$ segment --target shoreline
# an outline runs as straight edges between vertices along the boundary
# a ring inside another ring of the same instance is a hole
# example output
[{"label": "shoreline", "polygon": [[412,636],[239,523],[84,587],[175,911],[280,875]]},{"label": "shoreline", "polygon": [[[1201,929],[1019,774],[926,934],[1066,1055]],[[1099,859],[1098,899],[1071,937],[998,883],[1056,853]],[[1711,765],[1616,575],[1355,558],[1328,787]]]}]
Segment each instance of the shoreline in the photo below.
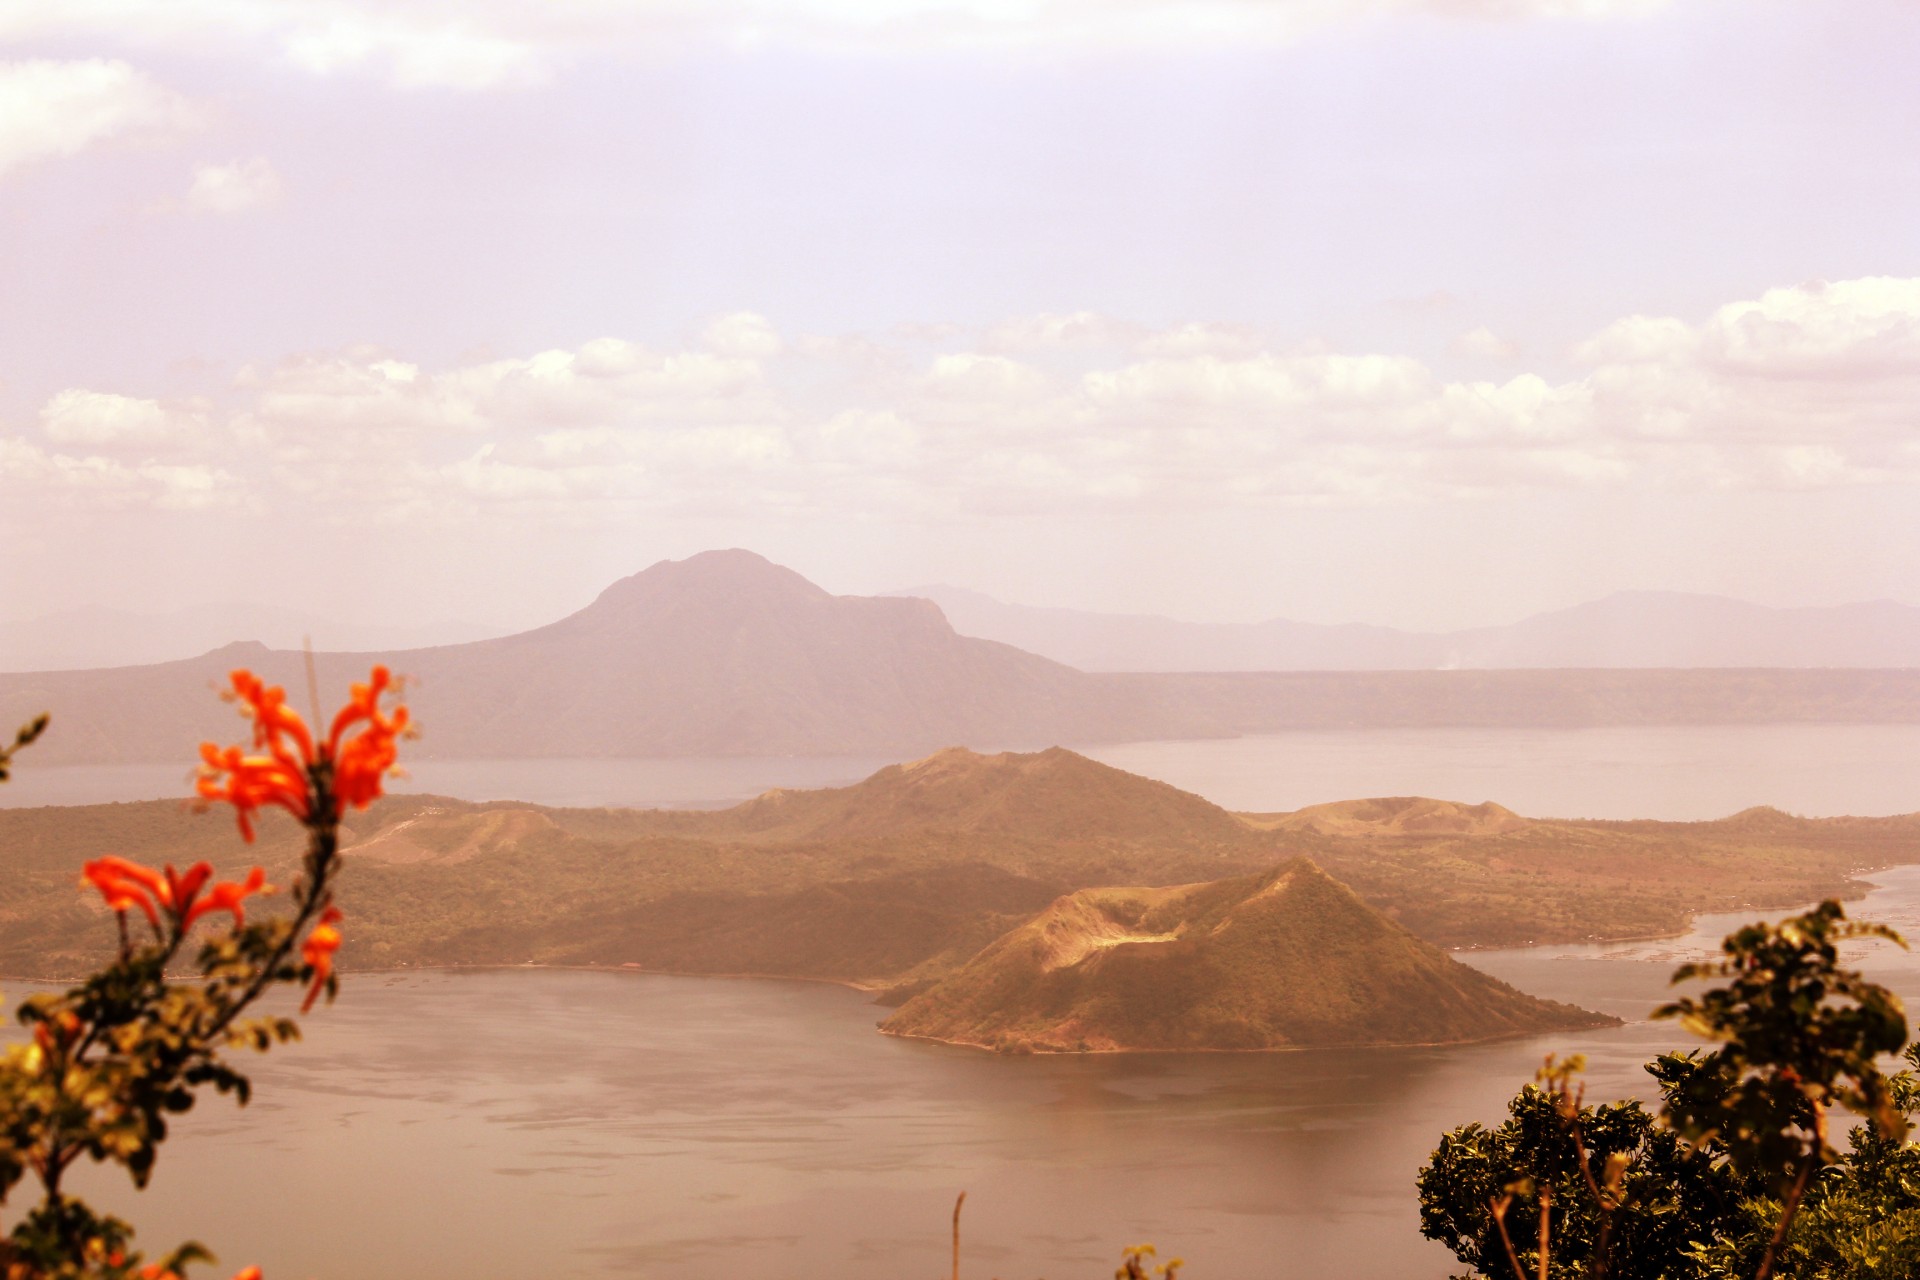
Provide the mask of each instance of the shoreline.
[{"label": "shoreline", "polygon": [[[635,974],[653,976],[808,983],[835,986],[865,994],[881,994],[899,985],[897,981],[866,982],[815,976],[751,972],[707,972],[649,968],[636,965],[554,964],[535,962],[442,962],[365,968],[342,964],[337,971],[343,976],[420,972],[515,971],[538,970]],[[1519,944],[1494,944],[1440,947],[1448,955],[1465,956],[1578,946],[1602,947],[1684,939],[1692,932],[1700,917],[1745,911],[1776,913],[1815,906],[1820,899],[1799,899],[1782,904],[1700,909],[1690,913],[1681,929],[1669,933],[1537,940]],[[1848,873],[1850,891],[1838,899],[1843,902],[1858,902],[1879,887],[1860,877],[1908,866],[1920,867],[1920,857],[1912,862],[1894,862]],[[86,975],[67,977],[37,977],[0,972],[0,983],[13,982],[50,986],[67,985],[83,981]],[[1220,1052],[1265,1052],[1269,1050],[1216,1050]],[[962,1043],[902,1035],[943,1043]]]},{"label": "shoreline", "polygon": [[1332,1051],[1456,1048],[1531,1038],[1539,1035],[1611,1030],[1628,1024],[1626,1020],[1611,1015],[1595,1014],[1604,1020],[1590,1026],[1509,1032],[1466,1039],[1425,1042],[1404,1042],[1352,1041],[1327,1044],[1262,1046],[1253,1048],[1185,1047],[1181,1048],[1135,1047],[1064,1049],[1033,1045],[1024,1045],[1004,1048],[975,1041],[962,1040],[877,1028],[881,1034],[897,1039],[979,1051],[1003,1057],[1077,1057],[1098,1055],[1287,1054]]}]

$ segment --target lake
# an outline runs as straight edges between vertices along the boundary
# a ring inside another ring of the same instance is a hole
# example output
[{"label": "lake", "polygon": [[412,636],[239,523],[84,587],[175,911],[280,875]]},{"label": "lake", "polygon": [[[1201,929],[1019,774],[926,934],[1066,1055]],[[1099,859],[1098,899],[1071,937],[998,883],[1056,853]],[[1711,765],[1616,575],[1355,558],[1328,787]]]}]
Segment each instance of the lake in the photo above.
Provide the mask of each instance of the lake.
[{"label": "lake", "polygon": [[[1587,1053],[1594,1098],[1646,1092],[1640,1063],[1686,1040],[1674,1027],[1645,1021],[1677,960],[1703,955],[1735,916],[1704,920],[1693,936],[1668,942],[1475,953],[1465,958],[1529,991],[1629,1017],[1622,1028],[1461,1048],[1252,1055],[1133,1055],[1009,1058],[879,1036],[866,996],[826,985],[534,970],[349,976],[340,1004],[310,1020],[308,1042],[258,1061],[256,1103],[243,1112],[214,1097],[180,1123],[147,1194],[96,1174],[87,1185],[135,1220],[151,1248],[202,1237],[234,1267],[257,1260],[275,1280],[355,1280],[392,1274],[440,1280],[552,1276],[792,1277],[875,1280],[945,1275],[952,1197],[966,1189],[964,1275],[1003,1280],[1110,1276],[1122,1245],[1148,1240],[1189,1259],[1188,1276],[1440,1280],[1459,1265],[1418,1233],[1412,1176],[1445,1129],[1492,1120],[1548,1051]],[[1560,731],[1364,731],[1102,747],[1088,753],[1243,810],[1275,810],[1370,794],[1429,794],[1549,815],[1715,817],[1761,802],[1812,815],[1920,810],[1920,726],[1782,726]],[[478,799],[516,797],[554,804],[719,804],[777,785],[831,785],[864,777],[881,760],[423,762],[408,787]],[[183,794],[181,767],[34,769],[25,755],[4,803],[72,803]],[[1920,869],[1895,869],[1856,911],[1920,932]],[[1920,969],[1884,947],[1872,959],[1909,999],[1920,998]]]},{"label": "lake", "polygon": [[[1187,1276],[1439,1280],[1458,1267],[1445,1250],[1419,1237],[1412,1177],[1443,1131],[1469,1121],[1491,1122],[1548,1051],[1586,1053],[1594,1099],[1647,1093],[1640,1063],[1687,1040],[1674,1026],[1645,1021],[1677,959],[1704,956],[1742,914],[1704,919],[1689,938],[1609,947],[1532,948],[1464,957],[1526,989],[1631,1018],[1623,1028],[1455,1048],[1262,1054],[1009,1057],[879,1036],[867,997],[828,985],[535,970],[349,976],[338,1004],[310,1019],[307,1042],[256,1061],[257,1101],[243,1112],[214,1097],[180,1123],[144,1196],[96,1173],[86,1188],[135,1219],[152,1246],[195,1235],[218,1247],[230,1266],[259,1261],[270,1278],[488,1280],[530,1276],[810,1277],[855,1280],[945,1275],[952,1198],[965,1189],[964,1275],[1006,1279],[1111,1275],[1121,1245],[1149,1240],[1188,1259]],[[1897,868],[1853,913],[1920,931],[1920,868]],[[1910,1000],[1920,998],[1920,965],[1882,945],[1869,966]]]},{"label": "lake", "polygon": [[[1093,746],[1080,749],[1105,763],[1182,787],[1237,811],[1281,811],[1329,801],[1384,795],[1422,795],[1474,803],[1491,799],[1526,815],[1548,817],[1710,819],[1763,803],[1807,816],[1874,815],[1920,811],[1920,725],[1752,725],[1606,728],[1569,730],[1447,729],[1304,731],[1230,739]],[[739,802],[772,787],[820,787],[853,783],[889,762],[873,757],[751,757],[715,759],[474,761],[409,761],[410,777],[394,787],[476,800],[515,799],[556,806],[713,806]],[[0,789],[0,805],[78,804],[181,796],[190,792],[188,764],[34,767],[27,752],[10,783]]]}]

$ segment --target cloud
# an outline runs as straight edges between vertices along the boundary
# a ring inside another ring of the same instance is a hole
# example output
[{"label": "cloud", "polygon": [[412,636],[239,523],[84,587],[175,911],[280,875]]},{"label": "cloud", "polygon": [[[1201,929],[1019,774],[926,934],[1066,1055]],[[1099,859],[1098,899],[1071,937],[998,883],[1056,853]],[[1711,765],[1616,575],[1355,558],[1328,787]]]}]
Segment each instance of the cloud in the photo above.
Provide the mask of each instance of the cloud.
[{"label": "cloud", "polygon": [[69,156],[110,140],[148,140],[173,135],[197,125],[200,114],[190,102],[119,60],[92,59],[80,61],[27,60],[0,63],[0,176],[40,160]]},{"label": "cloud", "polygon": [[1138,341],[1146,331],[1146,326],[1083,310],[1067,314],[1043,313],[1006,320],[989,328],[982,337],[982,346],[989,352],[1035,353],[1064,348],[1094,348],[1123,346]]},{"label": "cloud", "polygon": [[131,463],[95,454],[74,454],[52,451],[18,437],[0,436],[0,495],[6,495],[10,507],[56,509],[151,509],[189,511],[236,507],[246,502],[244,486],[234,473],[207,463],[179,464],[149,460]]},{"label": "cloud", "polygon": [[780,335],[764,317],[750,312],[738,312],[721,317],[707,326],[703,333],[704,344],[711,350],[723,356],[763,359],[779,355],[785,347]]},{"label": "cloud", "polygon": [[1380,17],[1424,16],[1491,21],[1634,18],[1665,8],[1668,0],[1369,0],[1138,0],[1100,5],[1083,0],[747,0],[475,0],[458,6],[435,0],[63,0],[0,7],[0,40],[110,38],[191,50],[257,56],[260,50],[313,75],[372,75],[403,89],[493,90],[539,84],[572,60],[697,43],[753,48],[775,45],[878,51],[1199,49],[1293,43],[1320,30]]},{"label": "cloud", "polygon": [[493,30],[465,18],[444,17],[417,6],[334,3],[285,7],[301,14],[280,32],[284,53],[296,66],[318,75],[372,70],[397,87],[479,90],[527,86],[545,81],[550,71],[548,52],[536,33],[516,33],[508,22]]},{"label": "cloud", "polygon": [[156,400],[70,388],[53,396],[41,410],[40,423],[43,434],[56,445],[83,448],[110,454],[147,454],[179,450],[207,442],[208,426],[201,412],[166,409]]},{"label": "cloud", "polygon": [[267,160],[259,157],[222,164],[204,164],[196,167],[184,204],[190,211],[219,215],[238,214],[273,205],[279,201],[283,190],[280,177]]},{"label": "cloud", "polygon": [[1046,388],[1047,378],[1040,370],[1004,356],[957,351],[935,357],[922,383],[927,394],[943,400],[982,403],[1026,401]]},{"label": "cloud", "polygon": [[1517,345],[1495,333],[1485,326],[1480,326],[1457,337],[1451,345],[1453,352],[1463,356],[1500,361],[1510,361],[1518,357],[1519,349]]},{"label": "cloud", "polygon": [[1868,279],[1769,290],[1696,319],[1627,316],[1578,347],[1574,374],[1518,370],[1498,379],[1451,379],[1420,359],[1387,352],[1266,349],[1242,331],[1196,323],[1148,333],[1128,347],[1076,347],[1069,367],[1041,366],[968,342],[966,330],[932,326],[925,336],[786,341],[750,312],[722,317],[684,348],[660,349],[614,337],[520,356],[429,367],[371,347],[316,354],[242,372],[223,408],[72,389],[49,401],[40,420],[48,446],[10,442],[8,494],[45,489],[175,506],[223,501],[242,488],[278,505],[303,503],[341,519],[474,519],[502,511],[577,523],[604,511],[824,513],[914,519],[1096,511],[1147,512],[1257,504],[1338,505],[1463,501],[1518,489],[1710,492],[1920,483],[1920,280]]},{"label": "cloud", "polygon": [[1259,334],[1249,326],[1217,323],[1190,322],[1171,329],[1152,334],[1139,341],[1136,351],[1145,356],[1174,358],[1196,356],[1243,357],[1255,354],[1262,346]]}]

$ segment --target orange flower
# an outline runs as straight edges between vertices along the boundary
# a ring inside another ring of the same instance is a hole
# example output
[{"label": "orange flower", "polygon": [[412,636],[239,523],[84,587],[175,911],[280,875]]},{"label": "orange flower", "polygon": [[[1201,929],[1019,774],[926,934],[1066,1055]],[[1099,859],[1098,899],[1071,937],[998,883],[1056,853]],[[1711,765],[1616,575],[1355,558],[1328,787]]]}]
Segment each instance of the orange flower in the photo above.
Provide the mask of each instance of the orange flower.
[{"label": "orange flower", "polygon": [[[336,714],[325,742],[317,744],[303,718],[286,706],[285,689],[267,685],[247,669],[231,672],[232,697],[246,705],[254,722],[253,747],[258,754],[249,755],[239,747],[201,746],[202,766],[196,786],[202,799],[233,803],[244,838],[254,839],[253,815],[262,807],[277,804],[305,823],[317,817],[336,822],[348,807],[364,808],[382,794],[382,782],[397,762],[397,740],[410,727],[407,708],[397,706],[390,715],[382,712],[379,700],[394,687],[387,667],[375,665],[367,684],[353,684],[347,704]],[[312,770],[324,761],[332,766],[333,813],[321,815],[313,813]]]},{"label": "orange flower", "polygon": [[[397,761],[397,740],[409,727],[409,711],[404,705],[396,707],[391,716],[383,715],[378,702],[392,684],[391,674],[384,665],[373,666],[368,684],[352,684],[348,703],[333,719],[325,750],[334,763],[334,786],[343,813],[346,806],[363,809],[382,794],[382,782]],[[348,732],[362,723],[365,727],[349,738]]]},{"label": "orange flower", "polygon": [[188,928],[202,915],[215,911],[225,911],[231,914],[236,928],[244,925],[244,899],[254,894],[268,894],[274,892],[274,887],[265,883],[264,868],[254,866],[244,882],[221,882],[214,885],[207,893],[206,897],[185,910],[182,929]]},{"label": "orange flower", "polygon": [[204,899],[199,896],[212,874],[211,864],[201,861],[182,874],[169,864],[163,872],[111,855],[84,864],[82,882],[100,890],[109,908],[119,913],[136,906],[145,914],[156,931],[161,930],[160,915],[163,911],[183,934],[201,916],[216,909],[231,912],[237,924],[243,923],[242,899],[254,893],[271,892],[261,867],[253,868],[244,882],[223,882],[214,886]]},{"label": "orange flower", "polygon": [[203,800],[226,800],[235,806],[242,835],[248,842],[254,839],[253,814],[264,805],[280,805],[304,822],[310,814],[309,782],[304,769],[287,765],[272,757],[246,757],[239,747],[219,748],[210,742],[201,744],[202,768],[195,787]]},{"label": "orange flower", "polygon": [[83,865],[82,885],[90,884],[101,892],[109,908],[122,914],[130,907],[137,907],[144,913],[156,931],[161,928],[157,908],[167,891],[166,882],[158,872],[130,861],[109,855]]},{"label": "orange flower", "polygon": [[343,940],[337,924],[343,917],[338,907],[328,906],[302,946],[302,956],[305,963],[314,970],[311,984],[301,1010],[303,1014],[308,1013],[332,972],[333,958]]}]

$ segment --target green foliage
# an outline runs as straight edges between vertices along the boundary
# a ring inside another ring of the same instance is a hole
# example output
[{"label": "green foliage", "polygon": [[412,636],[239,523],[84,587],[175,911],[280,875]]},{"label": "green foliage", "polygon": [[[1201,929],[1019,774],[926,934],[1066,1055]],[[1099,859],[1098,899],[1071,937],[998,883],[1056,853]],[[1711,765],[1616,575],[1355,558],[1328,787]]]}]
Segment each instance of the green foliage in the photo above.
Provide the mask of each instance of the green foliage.
[{"label": "green foliage", "polygon": [[[1546,1214],[1551,1240],[1548,1276],[1563,1278],[1595,1274],[1595,1261],[1605,1256],[1615,1263],[1602,1273],[1623,1280],[1661,1280],[1691,1242],[1722,1232],[1742,1200],[1742,1186],[1729,1166],[1681,1140],[1635,1100],[1587,1106],[1572,1079],[1583,1063],[1577,1058],[1549,1065],[1509,1103],[1509,1119],[1493,1130],[1472,1123],[1447,1135],[1418,1177],[1423,1235],[1441,1241],[1483,1275],[1511,1275],[1516,1265],[1528,1278],[1538,1274],[1539,1216]],[[1692,1070],[1690,1059],[1674,1056],[1649,1066],[1665,1090]]]},{"label": "green foliage", "polygon": [[[1667,1055],[1648,1066],[1664,1100],[1657,1118],[1632,1101],[1587,1107],[1574,1081],[1580,1062],[1553,1063],[1510,1103],[1510,1120],[1493,1130],[1470,1124],[1447,1135],[1419,1176],[1423,1230],[1485,1276],[1612,1277],[1652,1280],[1764,1280],[1777,1269],[1800,1280],[1892,1280],[1920,1275],[1920,1147],[1905,1140],[1910,1115],[1920,1106],[1920,1082],[1911,1071],[1885,1076],[1877,1060],[1905,1044],[1908,1026],[1897,996],[1838,963],[1838,943],[1850,938],[1899,938],[1884,927],[1850,922],[1831,900],[1792,920],[1745,928],[1725,939],[1723,960],[1680,968],[1674,981],[1724,977],[1728,983],[1657,1011],[1717,1043],[1712,1050]],[[1831,1111],[1839,1105],[1864,1117],[1843,1154],[1830,1141]],[[1920,1050],[1907,1049],[1909,1066],[1920,1067]]]},{"label": "green foliage", "polygon": [[1149,1280],[1153,1277],[1161,1277],[1165,1280],[1177,1280],[1178,1273],[1185,1261],[1179,1258],[1171,1259],[1162,1264],[1154,1265],[1152,1261],[1156,1255],[1155,1246],[1150,1243],[1125,1247],[1122,1265],[1115,1273],[1115,1280]]},{"label": "green foliage", "polygon": [[1666,1114],[1676,1130],[1695,1142],[1712,1140],[1740,1167],[1768,1174],[1784,1194],[1811,1169],[1837,1159],[1827,1131],[1826,1114],[1836,1104],[1868,1117],[1882,1132],[1897,1138],[1905,1127],[1876,1059],[1903,1048],[1908,1025],[1898,996],[1836,963],[1839,941],[1873,936],[1900,943],[1899,936],[1885,926],[1847,921],[1839,903],[1828,901],[1806,914],[1773,926],[1753,924],[1724,941],[1725,959],[1680,967],[1674,981],[1724,976],[1729,984],[1661,1007],[1654,1016],[1678,1019],[1687,1030],[1720,1044],[1669,1100]]}]

